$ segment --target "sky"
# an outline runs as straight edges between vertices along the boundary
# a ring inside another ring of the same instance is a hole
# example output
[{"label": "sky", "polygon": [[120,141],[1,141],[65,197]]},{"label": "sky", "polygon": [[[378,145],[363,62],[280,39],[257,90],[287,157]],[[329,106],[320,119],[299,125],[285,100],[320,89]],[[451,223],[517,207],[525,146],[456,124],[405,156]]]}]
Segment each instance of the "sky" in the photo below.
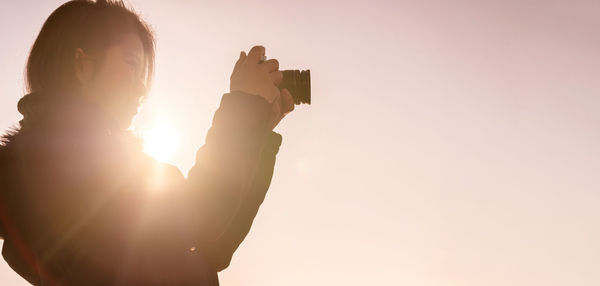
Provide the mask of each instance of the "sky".
[{"label": "sky", "polygon": [[[157,37],[157,70],[151,96],[136,117],[132,126],[161,138],[166,133],[177,140],[161,143],[160,159],[177,166],[185,175],[192,166],[195,152],[202,144],[221,96],[228,91],[230,74],[240,52],[263,44],[268,58],[277,58],[281,69],[311,69],[312,105],[298,105],[274,130],[283,136],[271,186],[246,239],[234,255],[230,266],[218,274],[222,285],[349,285],[471,286],[480,285],[600,285],[600,131],[600,16],[600,1],[467,0],[383,1],[135,1],[128,2],[152,25]],[[24,93],[23,73],[28,51],[47,16],[64,1],[1,1],[0,6],[0,88],[0,130],[5,130],[22,118],[15,106]],[[2,260],[0,264],[0,285],[28,285]]]}]

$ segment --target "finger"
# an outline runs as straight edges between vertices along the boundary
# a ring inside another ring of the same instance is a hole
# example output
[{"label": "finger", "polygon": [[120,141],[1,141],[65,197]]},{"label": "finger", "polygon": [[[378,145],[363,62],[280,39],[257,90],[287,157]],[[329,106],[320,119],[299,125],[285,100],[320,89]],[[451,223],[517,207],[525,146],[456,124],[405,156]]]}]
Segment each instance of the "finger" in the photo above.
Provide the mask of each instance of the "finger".
[{"label": "finger", "polygon": [[274,59],[270,59],[268,60],[263,62],[259,64],[259,66],[269,72],[277,71],[279,68],[279,64],[278,60]]},{"label": "finger", "polygon": [[274,84],[278,87],[283,79],[283,73],[280,71],[277,71],[269,73],[269,76]]},{"label": "finger", "polygon": [[282,112],[284,115],[294,110],[295,106],[295,103],[293,97],[289,91],[285,88],[284,88],[280,90],[282,103],[282,109],[281,107]]},{"label": "finger", "polygon": [[267,93],[269,95],[261,95],[270,103],[268,104],[273,104],[280,96],[280,91],[278,87],[274,85],[273,85],[270,87],[271,91]]},{"label": "finger", "polygon": [[280,96],[276,98],[272,104],[272,112],[271,119],[272,117],[271,124],[271,129],[275,127],[281,119],[282,118],[281,109],[281,98]]},{"label": "finger", "polygon": [[262,46],[258,45],[253,47],[252,47],[248,54],[247,59],[250,63],[254,63],[258,64],[261,57],[265,55],[265,48]]},{"label": "finger", "polygon": [[246,57],[246,55],[244,51],[242,51],[239,58],[235,64],[233,71],[230,78],[230,80],[233,76],[239,69],[244,61]]}]

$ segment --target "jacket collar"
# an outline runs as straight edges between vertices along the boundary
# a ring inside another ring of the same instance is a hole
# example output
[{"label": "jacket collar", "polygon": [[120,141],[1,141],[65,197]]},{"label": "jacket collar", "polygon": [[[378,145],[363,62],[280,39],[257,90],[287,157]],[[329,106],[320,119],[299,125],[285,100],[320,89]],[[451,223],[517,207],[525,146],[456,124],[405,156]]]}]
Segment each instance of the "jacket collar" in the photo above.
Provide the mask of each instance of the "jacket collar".
[{"label": "jacket collar", "polygon": [[19,121],[21,129],[32,128],[39,126],[50,127],[50,126],[73,127],[79,127],[104,132],[110,134],[118,130],[117,122],[96,104],[76,93],[52,93],[40,91],[27,94],[20,99],[18,103],[18,110],[23,115],[23,119]]}]

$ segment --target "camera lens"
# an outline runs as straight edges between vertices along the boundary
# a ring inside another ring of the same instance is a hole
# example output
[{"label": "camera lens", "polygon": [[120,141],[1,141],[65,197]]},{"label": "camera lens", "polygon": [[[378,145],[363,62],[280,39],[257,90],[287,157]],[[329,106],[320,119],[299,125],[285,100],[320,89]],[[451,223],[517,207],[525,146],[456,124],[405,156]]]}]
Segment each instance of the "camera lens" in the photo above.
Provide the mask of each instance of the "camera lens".
[{"label": "camera lens", "polygon": [[289,91],[292,96],[294,100],[295,105],[298,105],[302,103],[310,104],[311,102],[310,70],[283,70],[283,79],[279,86],[280,89],[285,88]]}]

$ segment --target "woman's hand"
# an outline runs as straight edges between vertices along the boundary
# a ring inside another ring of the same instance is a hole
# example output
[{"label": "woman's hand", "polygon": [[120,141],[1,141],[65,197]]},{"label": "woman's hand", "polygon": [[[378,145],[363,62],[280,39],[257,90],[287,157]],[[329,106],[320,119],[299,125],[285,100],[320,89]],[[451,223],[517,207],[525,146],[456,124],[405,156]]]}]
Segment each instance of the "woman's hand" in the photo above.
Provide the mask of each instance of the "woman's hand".
[{"label": "woman's hand", "polygon": [[259,95],[272,105],[272,112],[269,126],[271,130],[289,113],[294,110],[295,105],[292,96],[286,88],[280,90],[278,87],[283,78],[283,74],[279,69],[279,62],[275,59],[270,59],[260,63],[261,58],[265,55],[265,48],[262,46],[253,46],[247,55],[242,51],[231,75],[230,80],[230,92],[237,91],[241,91],[246,93]]}]

